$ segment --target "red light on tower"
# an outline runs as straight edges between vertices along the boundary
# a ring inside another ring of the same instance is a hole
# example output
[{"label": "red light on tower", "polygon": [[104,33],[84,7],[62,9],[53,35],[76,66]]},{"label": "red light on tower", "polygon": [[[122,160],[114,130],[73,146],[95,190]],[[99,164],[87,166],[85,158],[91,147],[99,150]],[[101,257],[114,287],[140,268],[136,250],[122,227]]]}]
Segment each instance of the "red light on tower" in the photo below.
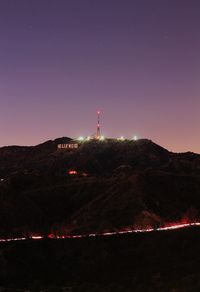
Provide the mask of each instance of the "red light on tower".
[{"label": "red light on tower", "polygon": [[101,136],[100,135],[100,111],[97,111],[97,126],[96,139],[99,140]]}]

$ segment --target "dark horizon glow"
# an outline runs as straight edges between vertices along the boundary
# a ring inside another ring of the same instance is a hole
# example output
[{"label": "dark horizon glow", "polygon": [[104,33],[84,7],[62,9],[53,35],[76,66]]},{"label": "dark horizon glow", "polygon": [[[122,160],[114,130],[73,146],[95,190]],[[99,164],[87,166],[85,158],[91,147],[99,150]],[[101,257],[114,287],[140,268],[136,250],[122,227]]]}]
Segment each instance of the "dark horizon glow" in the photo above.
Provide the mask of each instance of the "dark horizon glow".
[{"label": "dark horizon glow", "polygon": [[0,145],[35,145],[49,139],[65,136],[74,137],[92,135],[96,130],[96,109],[102,110],[102,134],[109,137],[132,137],[136,135],[140,138],[148,138],[168,149],[176,152],[189,151],[200,152],[200,113],[200,20],[199,16],[200,6],[199,0],[97,0],[0,0],[0,37],[1,43],[0,56]]}]

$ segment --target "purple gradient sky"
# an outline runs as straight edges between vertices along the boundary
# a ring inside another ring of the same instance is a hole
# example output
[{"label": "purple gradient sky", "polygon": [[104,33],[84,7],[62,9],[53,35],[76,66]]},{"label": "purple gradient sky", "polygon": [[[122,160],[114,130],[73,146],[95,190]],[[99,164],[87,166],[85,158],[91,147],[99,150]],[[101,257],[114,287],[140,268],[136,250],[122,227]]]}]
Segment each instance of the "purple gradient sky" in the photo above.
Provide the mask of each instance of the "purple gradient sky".
[{"label": "purple gradient sky", "polygon": [[143,138],[149,138],[172,151],[190,151],[200,152],[200,48],[200,0],[194,0],[6,0],[0,0],[0,145],[22,144],[29,145],[62,136],[90,135],[95,131],[96,109],[103,110],[103,133],[111,137],[123,135],[129,137],[135,134]]}]

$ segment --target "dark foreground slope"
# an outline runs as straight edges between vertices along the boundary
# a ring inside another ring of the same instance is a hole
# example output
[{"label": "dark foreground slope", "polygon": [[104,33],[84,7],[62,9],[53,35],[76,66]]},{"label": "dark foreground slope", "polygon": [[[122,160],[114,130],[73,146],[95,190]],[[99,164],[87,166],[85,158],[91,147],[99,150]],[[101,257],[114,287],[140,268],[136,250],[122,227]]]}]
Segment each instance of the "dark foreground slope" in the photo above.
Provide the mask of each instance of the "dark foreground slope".
[{"label": "dark foreground slope", "polygon": [[[0,245],[0,286],[7,287],[13,288],[15,292],[17,288],[29,288],[29,291],[44,291],[44,286],[49,291],[102,291],[106,292],[131,291],[200,291],[200,230],[197,228],[190,228],[185,230],[158,232],[103,238],[92,238],[65,240],[52,240],[19,242]],[[62,290],[58,287],[71,287],[71,290]]]}]

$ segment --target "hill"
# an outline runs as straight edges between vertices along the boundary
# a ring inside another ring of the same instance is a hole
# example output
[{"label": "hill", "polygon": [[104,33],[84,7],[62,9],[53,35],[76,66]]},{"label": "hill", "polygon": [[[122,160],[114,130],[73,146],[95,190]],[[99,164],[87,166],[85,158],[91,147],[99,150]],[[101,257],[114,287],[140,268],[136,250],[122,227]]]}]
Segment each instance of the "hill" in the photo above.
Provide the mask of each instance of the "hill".
[{"label": "hill", "polygon": [[79,148],[75,151],[70,152],[66,151],[58,151],[57,145],[61,143],[67,143],[73,139],[65,137],[51,141],[51,140],[36,146],[27,147],[13,146],[4,147],[0,148],[0,177],[9,177],[21,173],[28,173],[39,174],[50,173],[56,175],[64,174],[67,169],[73,168],[78,170],[87,172],[93,175],[111,175],[118,167],[127,166],[137,171],[150,169],[161,170],[167,172],[196,174],[200,174],[200,155],[188,152],[178,154],[172,153],[160,146],[147,139],[143,139],[136,141],[127,140],[123,141],[119,141],[112,139],[107,139],[104,141],[88,141],[79,143]]},{"label": "hill", "polygon": [[[0,148],[0,173],[5,179],[0,185],[0,219],[2,223],[0,227],[0,236],[13,236],[37,234],[58,234],[79,233],[100,232],[108,230],[122,230],[120,229],[154,226],[159,226],[168,222],[184,220],[194,220],[200,217],[200,155],[191,153],[176,154],[170,152],[149,140],[127,141],[118,141],[111,139],[103,142],[93,141],[82,143],[77,150],[70,152],[56,150],[58,145],[72,140],[69,138],[60,138],[53,141],[48,141],[34,147],[22,147],[14,146]],[[78,170],[78,175],[71,176],[66,173],[70,169]],[[83,172],[88,176],[82,176]]]}]

